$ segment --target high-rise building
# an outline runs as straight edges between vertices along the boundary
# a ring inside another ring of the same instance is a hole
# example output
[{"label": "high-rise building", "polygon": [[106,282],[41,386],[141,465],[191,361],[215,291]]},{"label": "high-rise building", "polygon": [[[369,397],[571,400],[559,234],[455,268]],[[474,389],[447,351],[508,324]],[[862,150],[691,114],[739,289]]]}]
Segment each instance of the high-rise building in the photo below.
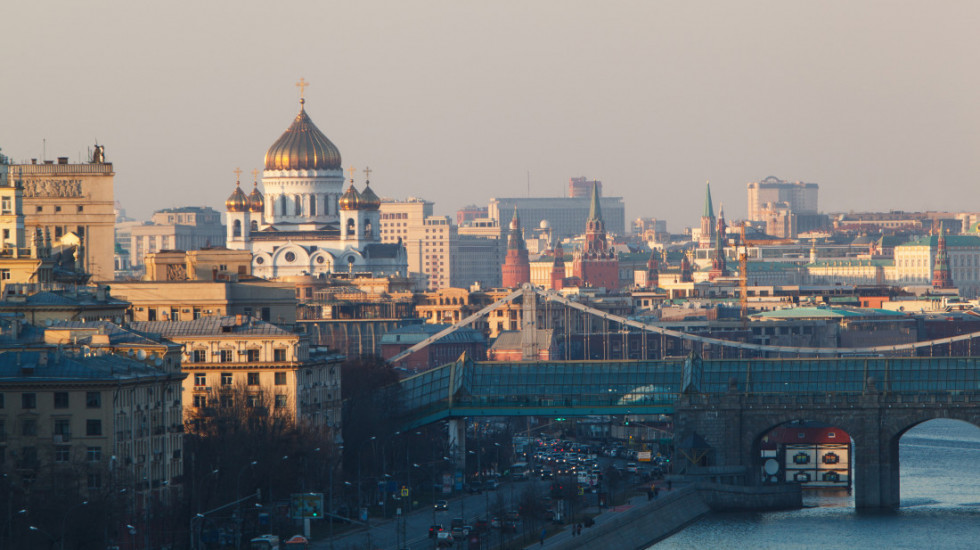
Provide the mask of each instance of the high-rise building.
[{"label": "high-rise building", "polygon": [[457,229],[448,216],[429,216],[424,223],[424,232],[421,241],[422,266],[421,271],[426,277],[427,281],[426,289],[433,290],[453,286],[453,275],[457,270],[453,260],[458,259],[455,249],[458,244]]},{"label": "high-rise building", "polygon": [[769,176],[761,181],[747,183],[748,199],[748,219],[752,221],[764,221],[763,210],[769,202],[775,205],[783,202],[791,213],[799,214],[818,214],[818,184],[814,183],[794,182],[787,182],[773,176]]},{"label": "high-rise building", "polygon": [[[488,217],[504,222],[516,206],[524,228],[539,228],[542,221],[548,221],[553,238],[561,239],[580,235],[588,220],[590,204],[590,196],[569,198],[556,197],[516,198],[492,198],[489,203]],[[599,202],[604,213],[606,231],[619,235],[625,235],[625,206],[621,197],[602,197]]]},{"label": "high-rise building", "polygon": [[112,280],[114,276],[114,226],[115,220],[113,180],[114,176],[113,165],[105,160],[104,146],[97,145],[88,163],[70,165],[68,157],[58,157],[57,162],[32,160],[31,164],[14,164],[9,167],[9,176],[22,180],[25,223],[27,234],[34,234],[37,228],[51,232],[53,245],[82,243],[83,252],[83,268],[95,280]]},{"label": "high-rise building", "polygon": [[433,203],[422,199],[413,197],[403,201],[383,200],[380,207],[380,217],[381,239],[383,243],[396,243],[400,241],[407,251],[408,270],[409,274],[422,274],[422,244],[424,240],[426,219],[433,216]]},{"label": "high-rise building", "polygon": [[589,180],[585,177],[574,177],[570,179],[568,190],[568,197],[573,198],[590,198],[592,193],[593,187],[597,187],[601,197],[602,192],[602,182],[597,180]]},{"label": "high-rise building", "polygon": [[180,250],[185,251],[198,250],[210,247],[224,247],[226,238],[225,227],[221,222],[220,213],[209,207],[197,207],[192,206],[159,210],[153,214],[150,223],[130,228],[130,263],[134,266],[143,264],[145,255],[165,250]]}]

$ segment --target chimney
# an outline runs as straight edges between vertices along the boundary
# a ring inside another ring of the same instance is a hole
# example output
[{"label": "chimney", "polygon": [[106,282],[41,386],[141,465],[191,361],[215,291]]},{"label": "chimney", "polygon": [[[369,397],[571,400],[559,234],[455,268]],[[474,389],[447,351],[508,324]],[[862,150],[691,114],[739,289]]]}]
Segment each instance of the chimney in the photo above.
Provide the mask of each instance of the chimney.
[{"label": "chimney", "polygon": [[68,163],[69,157],[58,157],[56,162],[60,165],[67,165]]}]

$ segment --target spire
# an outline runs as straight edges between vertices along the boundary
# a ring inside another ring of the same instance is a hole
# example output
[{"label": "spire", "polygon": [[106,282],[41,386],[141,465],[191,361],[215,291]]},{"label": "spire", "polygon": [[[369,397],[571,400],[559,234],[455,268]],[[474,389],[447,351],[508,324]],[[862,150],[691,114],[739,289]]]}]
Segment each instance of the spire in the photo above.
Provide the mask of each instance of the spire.
[{"label": "spire", "polygon": [[710,188],[710,180],[706,184],[706,194],[704,208],[703,217],[710,218],[714,218],[714,211],[711,197]]},{"label": "spire", "polygon": [[598,220],[601,221],[602,219],[601,211],[598,188],[598,182],[593,182],[593,186],[590,207],[588,221]]},{"label": "spire", "polygon": [[508,250],[524,250],[527,248],[523,238],[523,234],[517,209],[515,205],[513,216],[510,225],[510,234],[508,238]]},{"label": "spire", "polygon": [[932,287],[939,289],[948,289],[955,288],[953,282],[949,268],[944,231],[942,221],[939,228],[939,234],[933,272]]}]

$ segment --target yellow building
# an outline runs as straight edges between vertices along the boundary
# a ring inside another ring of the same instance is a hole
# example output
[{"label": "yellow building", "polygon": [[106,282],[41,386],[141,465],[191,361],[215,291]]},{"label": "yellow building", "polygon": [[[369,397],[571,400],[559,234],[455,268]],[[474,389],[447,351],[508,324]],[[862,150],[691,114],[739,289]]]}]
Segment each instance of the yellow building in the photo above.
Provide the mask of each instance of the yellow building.
[{"label": "yellow building", "polygon": [[156,322],[133,322],[130,327],[139,332],[157,334],[183,346],[182,370],[187,374],[184,384],[185,421],[210,407],[232,406],[236,396],[243,393],[249,405],[269,406],[288,414],[297,421],[312,426],[339,431],[341,419],[340,366],[342,355],[311,352],[307,339],[269,323],[243,316],[215,316],[186,321]]},{"label": "yellow building", "polygon": [[220,281],[157,281],[115,282],[112,287],[114,294],[131,303],[129,314],[132,321],[185,321],[210,316],[237,315],[253,316],[269,322],[290,326],[295,325],[297,303],[294,284],[274,283],[262,280],[236,281]]},{"label": "yellow building", "polygon": [[9,177],[23,181],[25,227],[28,235],[38,228],[50,233],[53,245],[57,247],[67,235],[73,235],[83,242],[83,268],[95,280],[107,281],[113,279],[114,214],[113,165],[106,162],[102,146],[97,146],[90,163],[82,164],[69,164],[67,157],[59,157],[57,162],[49,161],[9,165]]},{"label": "yellow building", "polygon": [[129,494],[140,495],[150,491],[154,498],[166,500],[179,486],[182,475],[182,425],[180,381],[183,375],[175,370],[168,371],[155,365],[158,359],[147,355],[140,359],[93,352],[67,352],[53,346],[24,350],[0,350],[0,461],[15,483],[33,482],[31,490],[50,491],[51,499],[70,495],[66,492],[77,486],[82,495],[127,489]]}]

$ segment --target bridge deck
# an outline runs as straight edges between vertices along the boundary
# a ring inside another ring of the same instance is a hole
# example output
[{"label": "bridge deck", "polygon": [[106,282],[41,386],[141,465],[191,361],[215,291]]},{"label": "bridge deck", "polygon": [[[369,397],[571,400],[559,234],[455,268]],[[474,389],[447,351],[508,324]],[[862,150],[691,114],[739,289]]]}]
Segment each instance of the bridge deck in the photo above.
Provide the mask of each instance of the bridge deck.
[{"label": "bridge deck", "polygon": [[672,405],[684,389],[704,394],[717,394],[735,391],[750,395],[773,396],[854,393],[868,392],[870,382],[878,392],[908,394],[980,391],[980,358],[970,357],[707,360],[534,362],[476,362],[464,357],[457,361],[405,379],[399,383],[398,399],[405,421],[415,426],[446,417],[533,415],[579,416],[607,414],[651,414],[672,412]]}]

